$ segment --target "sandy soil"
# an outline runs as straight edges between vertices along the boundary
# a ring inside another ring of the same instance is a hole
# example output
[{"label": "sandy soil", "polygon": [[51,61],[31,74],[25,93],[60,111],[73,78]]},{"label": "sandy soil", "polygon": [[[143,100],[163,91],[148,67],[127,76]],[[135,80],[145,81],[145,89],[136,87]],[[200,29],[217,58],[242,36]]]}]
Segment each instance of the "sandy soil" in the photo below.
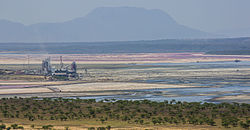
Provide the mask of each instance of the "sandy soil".
[{"label": "sandy soil", "polygon": [[34,125],[35,129],[41,129],[43,125],[53,125],[53,128],[51,129],[60,130],[66,130],[64,129],[68,126],[69,129],[72,130],[86,130],[91,127],[95,127],[97,130],[97,127],[105,127],[109,125],[111,126],[111,130],[147,130],[145,129],[152,130],[199,130],[219,130],[222,129],[218,126],[214,126],[202,125],[203,126],[196,125],[198,126],[186,124],[184,125],[179,124],[178,126],[174,125],[169,125],[171,124],[165,125],[154,125],[156,126],[148,125],[142,125],[144,126],[138,125],[129,124],[122,122],[110,122],[102,124],[99,122],[89,120],[85,120],[63,121],[64,122],[58,121],[54,121],[48,120],[38,121],[40,120],[31,121],[20,119],[3,119],[3,122],[7,127],[15,123],[22,126],[26,129],[30,130],[32,129],[31,127],[32,123]]},{"label": "sandy soil", "polygon": [[168,88],[180,88],[195,87],[199,87],[201,86],[196,86],[178,85],[158,84],[137,83],[133,83],[117,82],[111,82],[109,83],[89,83],[81,84],[67,85],[53,86],[49,86],[48,88],[61,90],[63,92],[77,92],[82,91],[80,92],[97,91],[105,91],[122,90],[132,90],[147,89],[151,89]]},{"label": "sandy soil", "polygon": [[[114,127],[110,129],[115,130],[146,130],[144,129],[153,130],[220,130],[220,129],[216,127],[203,126],[196,126],[190,127],[192,126],[187,127],[183,126],[179,127],[167,127],[157,126],[145,127],[131,126],[127,126],[125,127]],[[71,130],[88,130],[88,127],[96,127],[94,128],[101,127],[107,127],[105,126],[83,126],[85,125],[79,126],[74,126],[70,125],[66,128],[69,128]],[[30,128],[31,124],[29,125],[25,124],[21,124],[21,126],[23,126],[25,130],[29,130],[42,129],[42,127],[41,125],[37,125],[36,124],[35,129]],[[63,130],[67,127],[63,125],[53,125],[53,128],[51,129],[59,130]],[[4,124],[7,126],[7,127],[12,125],[13,124],[7,123]]]},{"label": "sandy soil", "polygon": [[241,102],[250,103],[250,94],[242,94],[242,95],[228,96],[218,97],[211,100],[216,101],[217,101],[224,102],[222,101],[230,102],[228,101],[233,102]]},{"label": "sandy soil", "polygon": [[17,80],[0,80],[0,90],[3,89],[8,88],[12,89],[10,88],[35,88],[47,86],[59,85],[72,84],[81,83],[85,81],[33,81]]},{"label": "sandy soil", "polygon": [[14,88],[16,89],[0,89],[0,94],[16,94],[31,93],[44,93],[53,92],[53,91],[47,88],[22,88],[18,89]]},{"label": "sandy soil", "polygon": [[[45,81],[44,86],[38,87],[40,86],[24,86],[23,88],[23,84],[29,84],[29,82],[15,82],[17,83],[12,83],[16,85],[17,86],[8,86],[9,84],[6,86],[0,86],[0,93],[1,97],[8,97],[17,94],[22,97],[32,97],[36,96],[43,97],[68,97],[87,96],[104,95],[125,94],[121,91],[126,90],[131,90],[150,89],[171,88],[177,88],[198,87],[202,87],[200,86],[182,85],[160,84],[139,83],[117,82],[101,82],[93,83],[63,84],[65,82],[46,82]],[[31,82],[30,84],[32,85],[41,83],[39,82]],[[49,83],[53,83],[47,86],[45,85]],[[15,87],[18,86],[20,87]]]}]

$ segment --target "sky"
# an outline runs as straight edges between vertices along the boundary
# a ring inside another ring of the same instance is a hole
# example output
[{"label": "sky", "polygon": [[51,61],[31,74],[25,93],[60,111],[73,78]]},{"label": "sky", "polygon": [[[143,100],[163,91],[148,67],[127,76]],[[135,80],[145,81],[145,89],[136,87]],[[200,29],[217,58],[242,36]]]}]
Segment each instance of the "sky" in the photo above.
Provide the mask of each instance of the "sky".
[{"label": "sky", "polygon": [[100,7],[118,7],[122,6],[137,7],[141,7],[149,9],[160,9],[164,11],[173,17],[178,23],[197,29],[208,32],[216,32],[221,30],[238,29],[250,28],[250,0],[0,0],[0,19],[11,20],[9,21],[19,22],[27,25],[36,23],[45,22],[61,22],[84,16],[94,9]]}]

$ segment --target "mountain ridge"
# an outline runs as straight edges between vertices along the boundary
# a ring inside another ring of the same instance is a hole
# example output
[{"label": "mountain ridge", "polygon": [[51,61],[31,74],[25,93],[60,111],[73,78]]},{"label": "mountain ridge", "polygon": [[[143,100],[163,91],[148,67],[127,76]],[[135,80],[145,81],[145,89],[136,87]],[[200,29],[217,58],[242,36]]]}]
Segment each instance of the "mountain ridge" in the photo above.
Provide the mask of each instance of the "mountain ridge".
[{"label": "mountain ridge", "polygon": [[8,20],[0,20],[0,25],[3,29],[0,30],[0,42],[66,42],[78,42],[113,41],[122,41],[145,40],[168,39],[197,38],[206,38],[216,36],[211,34],[197,30],[178,24],[171,16],[161,10],[155,9],[150,10],[142,8],[130,7],[101,7],[97,8],[88,14],[86,16],[63,22],[53,23],[41,23],[29,25],[24,25],[19,23],[13,22],[5,22]]}]

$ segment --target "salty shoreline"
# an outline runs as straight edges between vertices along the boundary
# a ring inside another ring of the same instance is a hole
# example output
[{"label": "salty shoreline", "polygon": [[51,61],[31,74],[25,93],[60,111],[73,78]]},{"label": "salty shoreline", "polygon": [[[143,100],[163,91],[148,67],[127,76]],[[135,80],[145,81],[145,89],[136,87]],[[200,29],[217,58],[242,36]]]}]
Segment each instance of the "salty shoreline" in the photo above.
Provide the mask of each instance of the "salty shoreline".
[{"label": "salty shoreline", "polygon": [[218,97],[211,99],[210,100],[210,101],[217,102],[230,102],[245,103],[250,103],[250,94],[239,94],[241,95],[226,96]]},{"label": "salty shoreline", "polygon": [[[82,78],[77,81],[46,81],[42,75],[32,75],[18,74],[19,71],[28,69],[35,70],[41,69],[41,59],[51,55],[53,66],[57,67],[60,54],[53,54],[49,55],[35,54],[30,54],[30,66],[25,65],[26,63],[27,55],[23,54],[19,55],[11,54],[0,54],[0,61],[9,64],[0,64],[0,69],[4,72],[0,79],[0,97],[12,97],[16,96],[21,97],[73,97],[96,98],[103,96],[116,97],[119,99],[149,99],[156,100],[153,98],[170,100],[175,99],[183,101],[193,101],[230,102],[234,101],[241,102],[247,102],[250,98],[242,97],[235,99],[235,95],[249,94],[250,64],[250,55],[244,55],[235,56],[231,55],[208,55],[201,53],[142,53],[138,54],[68,54],[70,55],[63,54],[63,61],[66,65],[74,60],[78,63],[78,72]],[[88,69],[87,74],[84,70]],[[236,59],[241,61],[235,62]]]},{"label": "salty shoreline", "polygon": [[[0,95],[6,95],[21,94],[25,94],[30,93],[28,94],[37,93],[35,94],[44,93],[51,93],[55,92],[66,93],[92,93],[93,96],[94,95],[98,95],[92,92],[98,92],[117,91],[132,90],[151,89],[171,88],[182,88],[203,87],[205,86],[193,86],[181,85],[161,84],[140,83],[136,83],[116,82],[105,82],[103,83],[85,83],[77,84],[59,85],[55,85],[40,87],[34,87],[28,88],[30,87],[18,88],[4,88],[0,89]],[[88,94],[88,96],[91,95],[91,94]]]},{"label": "salty shoreline", "polygon": [[0,64],[27,64],[27,58],[29,55],[30,64],[41,64],[41,60],[47,58],[45,57],[50,57],[52,61],[52,65],[53,64],[59,63],[59,56],[63,56],[64,63],[71,63],[72,61],[73,60],[80,64],[133,64],[154,63],[179,63],[198,62],[202,62],[223,61],[234,61],[235,59],[247,61],[250,61],[250,56],[248,55],[212,55],[201,53],[126,53],[118,54],[120,53],[116,54],[0,54]]}]

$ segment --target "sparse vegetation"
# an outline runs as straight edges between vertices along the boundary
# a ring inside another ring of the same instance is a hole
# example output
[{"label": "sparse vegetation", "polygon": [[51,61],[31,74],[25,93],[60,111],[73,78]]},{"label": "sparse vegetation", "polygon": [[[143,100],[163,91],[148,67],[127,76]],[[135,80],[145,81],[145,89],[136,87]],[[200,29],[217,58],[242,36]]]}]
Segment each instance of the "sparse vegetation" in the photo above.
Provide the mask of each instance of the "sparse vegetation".
[{"label": "sparse vegetation", "polygon": [[[187,102],[178,102],[174,101],[156,102],[147,100],[137,101],[117,100],[119,101],[108,100],[97,102],[93,99],[84,100],[78,99],[65,99],[61,98],[57,99],[46,98],[42,99],[36,98],[4,98],[0,100],[0,119],[19,119],[28,120],[32,122],[37,120],[42,121],[55,121],[55,120],[63,122],[81,120],[95,120],[101,124],[105,124],[110,121],[114,121],[125,122],[130,124],[159,126],[180,125],[208,125],[212,127],[215,126],[222,126],[226,128],[233,127],[240,127],[248,130],[250,123],[250,104],[240,104],[236,103],[232,104],[227,103],[215,104],[211,103]],[[13,123],[10,128],[17,129],[23,129],[23,127]],[[53,128],[53,125],[43,125],[42,129],[49,129]],[[98,127],[97,129],[111,129],[110,125],[103,127]],[[1,124],[0,128],[5,129],[7,125]],[[88,129],[96,129],[93,127],[90,127]],[[35,124],[30,126],[34,128]]]}]

